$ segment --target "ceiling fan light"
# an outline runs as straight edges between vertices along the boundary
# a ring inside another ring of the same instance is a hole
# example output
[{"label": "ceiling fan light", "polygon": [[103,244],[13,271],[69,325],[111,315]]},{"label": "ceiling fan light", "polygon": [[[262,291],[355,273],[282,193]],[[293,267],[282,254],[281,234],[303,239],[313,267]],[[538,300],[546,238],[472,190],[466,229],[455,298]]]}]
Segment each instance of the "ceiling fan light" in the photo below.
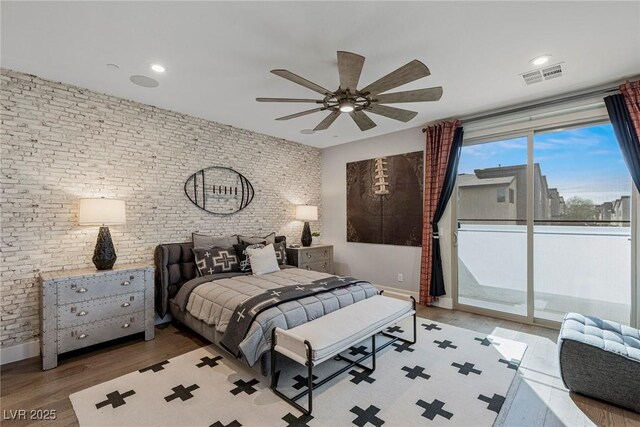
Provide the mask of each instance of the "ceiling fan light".
[{"label": "ceiling fan light", "polygon": [[344,113],[348,113],[353,112],[355,108],[354,104],[348,101],[344,101],[340,103],[339,108],[340,112]]}]

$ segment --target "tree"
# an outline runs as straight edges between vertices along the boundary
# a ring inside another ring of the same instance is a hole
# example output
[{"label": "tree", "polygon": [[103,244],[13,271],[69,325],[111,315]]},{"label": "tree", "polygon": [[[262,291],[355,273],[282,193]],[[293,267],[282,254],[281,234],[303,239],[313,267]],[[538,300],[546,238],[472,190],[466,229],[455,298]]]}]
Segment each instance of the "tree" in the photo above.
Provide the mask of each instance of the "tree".
[{"label": "tree", "polygon": [[594,201],[575,196],[568,199],[565,203],[565,219],[578,220],[591,220],[595,219],[595,214],[596,214]]}]

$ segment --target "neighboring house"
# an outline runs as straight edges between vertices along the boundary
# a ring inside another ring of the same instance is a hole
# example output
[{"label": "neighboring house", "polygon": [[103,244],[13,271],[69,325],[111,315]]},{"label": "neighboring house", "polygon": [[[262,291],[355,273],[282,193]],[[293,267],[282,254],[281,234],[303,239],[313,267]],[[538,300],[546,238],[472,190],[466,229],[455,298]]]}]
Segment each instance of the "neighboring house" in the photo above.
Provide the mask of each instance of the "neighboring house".
[{"label": "neighboring house", "polygon": [[[459,218],[486,219],[509,219],[516,220],[516,224],[525,224],[527,216],[527,186],[526,165],[515,165],[473,170],[475,175],[467,174],[458,175],[458,188],[467,187],[461,195],[461,203],[465,205],[463,212],[465,216],[459,213]],[[536,220],[545,220],[561,216],[564,212],[564,199],[559,194],[557,189],[549,189],[547,183],[546,176],[541,174],[540,164],[536,163],[534,170],[534,198],[535,202],[534,213]],[[508,186],[509,190],[505,199],[516,206],[507,208],[500,206],[488,208],[494,204],[499,204],[484,187],[497,185]],[[513,192],[513,197],[509,197],[509,192]],[[483,216],[484,212],[490,216]],[[472,191],[478,194],[471,194]]]},{"label": "neighboring house", "polygon": [[596,220],[603,221],[610,221],[614,222],[619,221],[623,221],[627,222],[630,221],[631,213],[631,203],[630,196],[620,196],[622,197],[612,202],[606,202],[595,206],[596,216]]},{"label": "neighboring house", "polygon": [[566,211],[566,207],[564,199],[559,193],[558,188],[548,188],[549,202],[549,210],[551,219],[559,219],[564,216]]},{"label": "neighboring house", "polygon": [[493,220],[517,220],[517,209],[516,180],[514,176],[480,179],[476,175],[468,174],[460,174],[458,178],[459,201],[458,216],[461,220],[469,220],[475,223],[481,223],[484,221],[491,224]]}]

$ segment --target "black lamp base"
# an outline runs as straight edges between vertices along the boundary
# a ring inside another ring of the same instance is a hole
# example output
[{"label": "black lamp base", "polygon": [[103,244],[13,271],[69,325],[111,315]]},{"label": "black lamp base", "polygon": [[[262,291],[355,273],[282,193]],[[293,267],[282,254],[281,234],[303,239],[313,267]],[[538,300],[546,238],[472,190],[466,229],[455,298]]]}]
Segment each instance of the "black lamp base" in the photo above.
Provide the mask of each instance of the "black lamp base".
[{"label": "black lamp base", "polygon": [[312,240],[311,230],[310,229],[309,222],[305,222],[304,225],[301,240],[302,245],[305,247],[311,246]]},{"label": "black lamp base", "polygon": [[107,270],[111,269],[115,263],[117,258],[111,237],[110,232],[108,227],[100,227],[97,241],[92,260],[97,270]]}]

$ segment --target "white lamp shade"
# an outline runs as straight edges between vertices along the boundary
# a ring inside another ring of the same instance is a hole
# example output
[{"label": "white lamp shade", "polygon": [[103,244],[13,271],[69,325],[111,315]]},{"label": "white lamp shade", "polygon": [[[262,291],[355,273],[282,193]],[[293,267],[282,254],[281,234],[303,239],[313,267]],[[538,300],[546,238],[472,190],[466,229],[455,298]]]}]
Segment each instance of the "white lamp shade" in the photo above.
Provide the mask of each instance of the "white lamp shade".
[{"label": "white lamp shade", "polygon": [[126,223],[125,208],[125,202],[122,200],[99,198],[89,198],[85,199],[80,199],[79,216],[79,225],[113,225]]},{"label": "white lamp shade", "polygon": [[296,208],[296,219],[303,221],[316,221],[318,218],[318,210],[317,206],[302,205],[298,205]]}]

